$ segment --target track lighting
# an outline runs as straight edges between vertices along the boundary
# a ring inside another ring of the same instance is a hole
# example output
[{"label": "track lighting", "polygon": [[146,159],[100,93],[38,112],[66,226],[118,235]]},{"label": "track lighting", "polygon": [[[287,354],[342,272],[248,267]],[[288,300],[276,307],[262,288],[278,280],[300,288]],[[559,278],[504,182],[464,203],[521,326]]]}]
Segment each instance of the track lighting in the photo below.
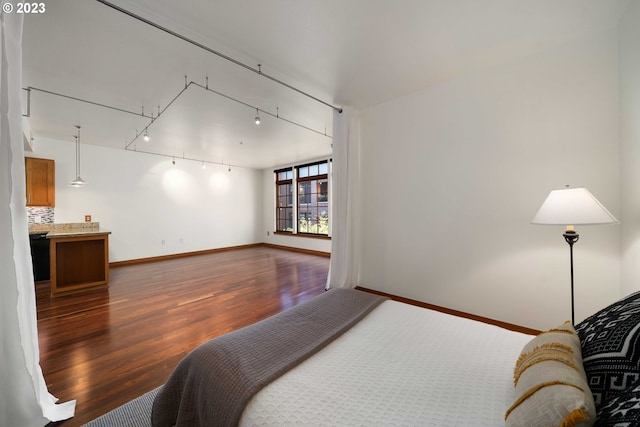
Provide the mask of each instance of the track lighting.
[{"label": "track lighting", "polygon": [[88,183],[80,177],[80,126],[76,124],[77,131],[77,135],[74,136],[76,141],[76,178],[68,184],[71,186],[76,187],[83,187]]},{"label": "track lighting", "polygon": [[205,163],[203,160],[201,167],[203,169],[207,168],[206,167]]},{"label": "track lighting", "polygon": [[149,142],[150,141],[150,137],[149,137],[147,129],[145,127],[145,132],[143,138],[145,142]]},{"label": "track lighting", "polygon": [[257,107],[256,110],[255,124],[258,125],[261,123],[261,118],[260,120],[259,111]]},{"label": "track lighting", "polygon": [[175,157],[173,157],[172,160],[172,165],[175,165]]}]

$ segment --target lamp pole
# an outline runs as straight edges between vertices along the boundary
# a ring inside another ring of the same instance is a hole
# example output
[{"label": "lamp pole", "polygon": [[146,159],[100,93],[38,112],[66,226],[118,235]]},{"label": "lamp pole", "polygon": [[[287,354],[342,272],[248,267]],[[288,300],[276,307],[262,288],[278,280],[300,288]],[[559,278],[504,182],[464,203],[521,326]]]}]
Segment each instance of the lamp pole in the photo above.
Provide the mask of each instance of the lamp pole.
[{"label": "lamp pole", "polygon": [[571,285],[571,315],[572,325],[575,326],[574,305],[574,279],[573,256],[573,247],[574,243],[578,241],[579,235],[573,230],[566,230],[563,236],[565,240],[569,245],[570,249],[570,263]]}]

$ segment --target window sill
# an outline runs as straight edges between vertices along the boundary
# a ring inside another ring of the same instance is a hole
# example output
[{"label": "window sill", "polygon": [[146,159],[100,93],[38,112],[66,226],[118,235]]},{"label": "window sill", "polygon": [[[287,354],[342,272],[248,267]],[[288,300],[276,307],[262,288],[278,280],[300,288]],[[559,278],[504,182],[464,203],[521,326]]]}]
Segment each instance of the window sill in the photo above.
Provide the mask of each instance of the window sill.
[{"label": "window sill", "polygon": [[274,231],[273,233],[274,235],[287,236],[302,238],[307,238],[325,240],[331,240],[330,236],[301,233],[297,233],[278,231]]}]

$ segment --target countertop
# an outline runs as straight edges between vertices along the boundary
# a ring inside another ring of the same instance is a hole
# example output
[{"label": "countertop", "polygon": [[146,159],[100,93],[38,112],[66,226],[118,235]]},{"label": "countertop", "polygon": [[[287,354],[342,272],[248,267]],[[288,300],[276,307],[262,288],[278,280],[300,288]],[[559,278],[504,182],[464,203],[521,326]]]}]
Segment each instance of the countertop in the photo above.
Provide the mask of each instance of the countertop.
[{"label": "countertop", "polygon": [[49,239],[62,238],[75,237],[92,236],[107,235],[112,233],[104,229],[99,228],[97,229],[81,229],[65,231],[51,231],[47,233],[46,238]]},{"label": "countertop", "polygon": [[112,234],[110,231],[100,228],[99,222],[85,222],[83,223],[65,223],[43,224],[33,224],[29,225],[29,234],[46,234],[46,238],[50,239],[89,236],[95,236]]}]

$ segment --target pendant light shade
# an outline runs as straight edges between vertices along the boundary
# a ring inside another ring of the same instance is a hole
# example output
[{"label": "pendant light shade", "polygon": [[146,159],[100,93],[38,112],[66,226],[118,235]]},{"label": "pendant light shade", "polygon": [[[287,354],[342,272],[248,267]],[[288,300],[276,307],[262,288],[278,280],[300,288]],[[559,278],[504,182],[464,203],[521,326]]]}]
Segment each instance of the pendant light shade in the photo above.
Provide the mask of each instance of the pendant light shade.
[{"label": "pendant light shade", "polygon": [[80,176],[77,176],[76,179],[75,179],[69,183],[70,186],[75,187],[82,187],[88,184],[87,183],[87,182],[83,180]]},{"label": "pendant light shade", "polygon": [[76,178],[68,184],[69,186],[76,187],[82,187],[88,184],[82,179],[80,175],[80,126],[76,124],[77,131],[77,135],[75,136],[76,142]]}]

